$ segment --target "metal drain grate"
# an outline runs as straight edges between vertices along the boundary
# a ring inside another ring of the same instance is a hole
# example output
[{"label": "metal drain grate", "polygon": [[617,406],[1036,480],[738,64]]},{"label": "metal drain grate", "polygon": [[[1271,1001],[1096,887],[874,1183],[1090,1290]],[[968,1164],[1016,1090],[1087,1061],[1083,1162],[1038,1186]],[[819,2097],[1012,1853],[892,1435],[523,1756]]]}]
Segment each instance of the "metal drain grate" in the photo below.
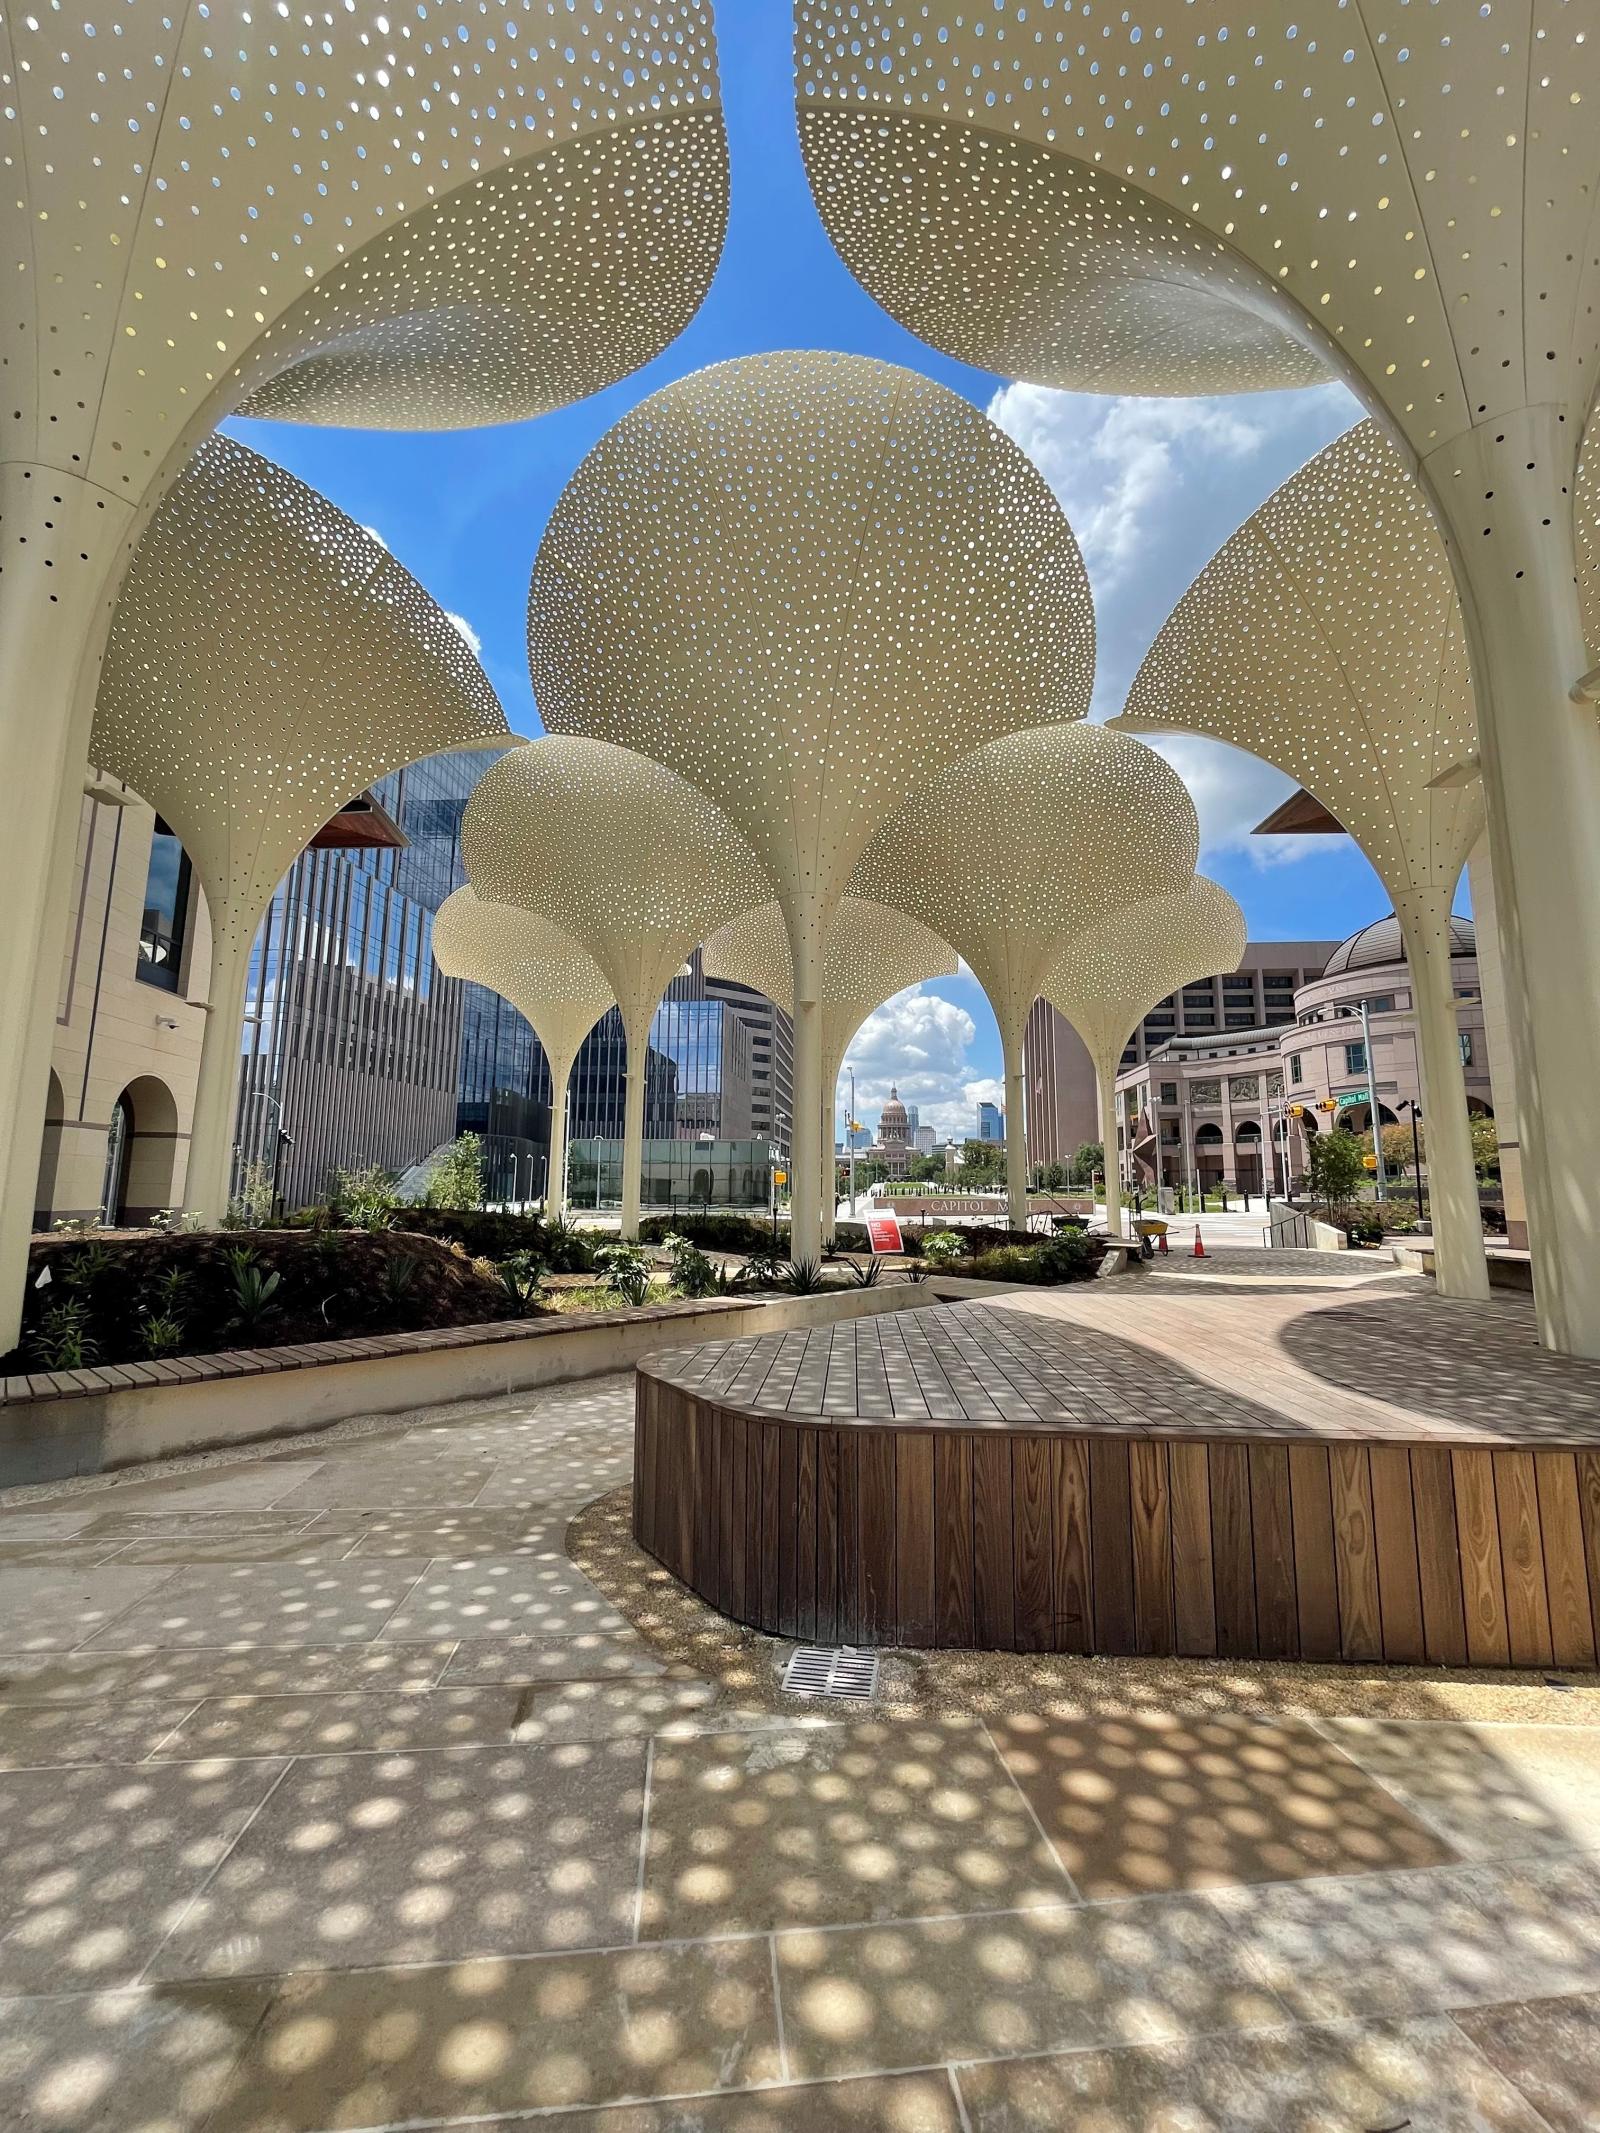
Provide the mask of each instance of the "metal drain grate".
[{"label": "metal drain grate", "polygon": [[834,1648],[809,1646],[797,1648],[787,1664],[782,1683],[783,1693],[802,1696],[869,1701],[877,1692],[879,1661],[876,1651],[846,1647]]}]

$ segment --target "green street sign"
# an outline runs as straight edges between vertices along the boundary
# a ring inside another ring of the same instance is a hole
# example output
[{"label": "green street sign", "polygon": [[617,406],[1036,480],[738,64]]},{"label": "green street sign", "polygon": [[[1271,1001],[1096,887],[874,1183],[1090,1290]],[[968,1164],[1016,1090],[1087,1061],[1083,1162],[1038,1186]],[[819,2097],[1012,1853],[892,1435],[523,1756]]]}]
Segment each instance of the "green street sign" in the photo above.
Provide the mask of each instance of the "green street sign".
[{"label": "green street sign", "polygon": [[1340,1109],[1367,1104],[1369,1100],[1368,1093],[1364,1091],[1348,1091],[1339,1093],[1336,1098],[1336,1105]]}]

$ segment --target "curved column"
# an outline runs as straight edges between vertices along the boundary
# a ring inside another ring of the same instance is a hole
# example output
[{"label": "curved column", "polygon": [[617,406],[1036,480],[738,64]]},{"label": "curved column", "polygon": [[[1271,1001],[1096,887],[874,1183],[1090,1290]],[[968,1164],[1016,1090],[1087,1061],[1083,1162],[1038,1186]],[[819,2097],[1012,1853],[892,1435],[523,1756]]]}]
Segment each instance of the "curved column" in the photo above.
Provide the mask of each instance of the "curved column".
[{"label": "curved column", "polygon": [[34,1189],[44,1122],[57,993],[66,941],[79,800],[86,768],[99,666],[134,513],[132,505],[53,467],[14,462],[0,467],[0,528],[6,560],[0,579],[0,905],[6,919],[0,930],[0,1259],[0,1355],[15,1345],[19,1332]]},{"label": "curved column", "polygon": [[1575,585],[1576,560],[1569,481],[1573,456],[1565,414],[1553,406],[1499,419],[1431,455],[1422,465],[1447,529],[1472,653],[1501,955],[1517,1084],[1519,1121],[1540,1338],[1552,1350],[1600,1358],[1600,1108],[1592,1098],[1600,1033],[1600,720],[1567,693],[1588,664]]},{"label": "curved column", "polygon": [[242,949],[231,946],[219,926],[214,936],[210,988],[195,1099],[183,1205],[201,1215],[208,1227],[218,1226],[227,1208],[237,1109],[241,1037],[250,952],[248,939]]},{"label": "curved column", "polygon": [[627,1242],[639,1238],[642,1189],[642,1158],[649,1032],[654,1020],[654,1009],[648,1016],[625,1023],[626,1062],[621,1217],[620,1236]]},{"label": "curved column", "polygon": [[1440,1294],[1480,1300],[1488,1297],[1489,1285],[1450,965],[1449,910],[1439,922],[1401,921],[1412,985],[1418,1040],[1437,1289]]},{"label": "curved column", "polygon": [[1111,1237],[1120,1238],[1126,1235],[1123,1213],[1115,1099],[1115,1067],[1097,1058],[1096,1063],[1097,1094],[1105,1179],[1107,1232]]},{"label": "curved column", "polygon": [[1025,1230],[1027,1226],[1027,1150],[1024,1115],[1024,1050],[1022,1029],[1009,1018],[1001,1033],[1006,1112],[1005,1167],[1009,1224],[1014,1229]]},{"label": "curved column", "polygon": [[550,1133],[544,1200],[545,1214],[564,1219],[566,1209],[564,1178],[567,1137],[569,1084],[573,1061],[571,1055],[559,1061],[546,1053],[551,1082]]}]

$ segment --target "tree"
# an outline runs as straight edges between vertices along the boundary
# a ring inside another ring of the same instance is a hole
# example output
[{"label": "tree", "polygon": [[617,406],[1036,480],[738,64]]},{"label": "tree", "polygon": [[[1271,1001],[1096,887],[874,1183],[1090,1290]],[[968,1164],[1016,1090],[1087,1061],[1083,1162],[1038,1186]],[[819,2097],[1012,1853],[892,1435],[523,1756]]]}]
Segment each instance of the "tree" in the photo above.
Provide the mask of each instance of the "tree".
[{"label": "tree", "polygon": [[1353,1198],[1365,1176],[1364,1155],[1360,1137],[1337,1129],[1317,1136],[1311,1143],[1308,1152],[1308,1172],[1313,1196],[1330,1205]]},{"label": "tree", "polygon": [[484,1164],[482,1143],[478,1135],[465,1131],[442,1152],[430,1170],[424,1192],[424,1204],[435,1209],[470,1210],[481,1208],[484,1201]]},{"label": "tree", "polygon": [[997,1180],[1003,1172],[1004,1160],[1004,1144],[968,1139],[964,1145],[961,1170],[961,1182],[968,1187],[977,1187],[991,1180]]},{"label": "tree", "polygon": [[1075,1151],[1068,1166],[1071,1185],[1075,1187],[1088,1187],[1095,1177],[1104,1175],[1104,1155],[1103,1144],[1098,1141],[1085,1141]]},{"label": "tree", "polygon": [[1474,1165],[1479,1178],[1498,1177],[1500,1170],[1499,1147],[1496,1125],[1493,1117],[1474,1113],[1469,1120]]}]

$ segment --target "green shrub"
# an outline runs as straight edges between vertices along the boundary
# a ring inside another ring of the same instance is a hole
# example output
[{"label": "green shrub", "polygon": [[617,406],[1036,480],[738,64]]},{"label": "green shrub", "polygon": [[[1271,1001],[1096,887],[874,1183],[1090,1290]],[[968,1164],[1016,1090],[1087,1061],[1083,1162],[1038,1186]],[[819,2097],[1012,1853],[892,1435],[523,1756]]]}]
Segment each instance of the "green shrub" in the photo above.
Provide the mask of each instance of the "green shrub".
[{"label": "green shrub", "polygon": [[505,1291],[512,1316],[525,1317],[531,1314],[537,1304],[544,1277],[544,1270],[532,1252],[520,1251],[511,1254],[495,1269]]},{"label": "green shrub", "polygon": [[741,1214],[726,1212],[686,1214],[676,1217],[650,1216],[640,1224],[640,1240],[647,1243],[664,1243],[672,1236],[678,1236],[699,1247],[747,1254],[770,1251],[772,1247],[772,1225]]},{"label": "green shrub", "polygon": [[1091,1278],[1103,1255],[1103,1245],[1097,1240],[1081,1233],[1068,1233],[1026,1246],[1003,1243],[977,1255],[961,1271],[977,1278],[1031,1285],[1057,1285]]},{"label": "green shrub", "polygon": [[821,1261],[813,1256],[787,1262],[781,1276],[784,1285],[795,1295],[807,1295],[821,1292],[826,1285]]},{"label": "green shrub", "polygon": [[95,1361],[99,1352],[98,1345],[90,1330],[90,1305],[85,1298],[67,1296],[46,1307],[26,1344],[31,1356],[47,1371],[64,1371],[84,1368]]},{"label": "green shrub", "polygon": [[256,1159],[246,1164],[241,1179],[239,1190],[229,1201],[220,1226],[230,1229],[258,1228],[266,1226],[272,1218],[274,1196],[270,1169],[263,1161]]},{"label": "green shrub", "polygon": [[375,1164],[356,1171],[338,1170],[334,1175],[331,1202],[344,1225],[372,1233],[393,1227],[398,1204],[393,1173]]},{"label": "green shrub", "polygon": [[698,1299],[716,1293],[721,1285],[719,1271],[697,1245],[681,1234],[671,1232],[663,1240],[669,1259],[672,1282],[684,1297]]},{"label": "green shrub", "polygon": [[628,1306],[638,1308],[648,1301],[651,1278],[650,1263],[639,1246],[629,1243],[612,1243],[601,1246],[594,1257],[604,1285],[621,1297]]},{"label": "green shrub", "polygon": [[532,1215],[481,1209],[457,1209],[430,1206],[399,1209],[396,1224],[401,1230],[460,1245],[470,1257],[486,1259],[497,1264],[517,1253],[531,1254],[548,1272],[577,1273],[594,1269],[594,1248],[587,1233],[575,1229],[569,1224]]},{"label": "green shrub", "polygon": [[481,1138],[473,1132],[462,1132],[431,1167],[424,1190],[423,1205],[430,1208],[457,1211],[481,1209],[484,1196],[484,1161]]},{"label": "green shrub", "polygon": [[967,1247],[963,1238],[955,1231],[941,1229],[922,1239],[922,1255],[935,1267],[947,1266],[966,1255]]}]

